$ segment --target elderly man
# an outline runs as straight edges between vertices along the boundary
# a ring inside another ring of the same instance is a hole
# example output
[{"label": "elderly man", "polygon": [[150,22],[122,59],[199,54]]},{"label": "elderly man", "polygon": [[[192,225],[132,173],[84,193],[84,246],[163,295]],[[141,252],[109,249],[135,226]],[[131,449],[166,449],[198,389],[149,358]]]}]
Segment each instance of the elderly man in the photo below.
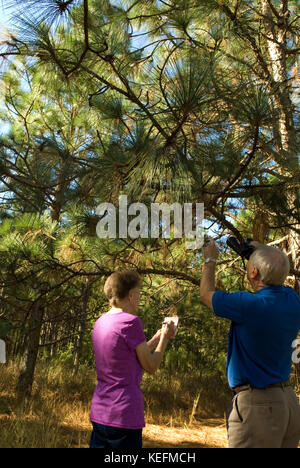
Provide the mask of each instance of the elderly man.
[{"label": "elderly man", "polygon": [[216,243],[211,239],[210,245],[204,249],[205,265],[200,287],[201,301],[209,307],[217,316],[229,319],[232,323],[229,335],[229,346],[227,362],[227,373],[229,384],[234,393],[232,409],[228,418],[228,435],[230,448],[297,448],[300,438],[300,407],[296,396],[289,382],[291,370],[292,345],[300,329],[300,299],[293,288],[282,286],[289,272],[289,261],[286,255],[278,249],[253,242],[254,251],[249,260],[247,267],[247,276],[255,293],[245,292],[228,293],[215,290],[215,267],[219,252]]}]

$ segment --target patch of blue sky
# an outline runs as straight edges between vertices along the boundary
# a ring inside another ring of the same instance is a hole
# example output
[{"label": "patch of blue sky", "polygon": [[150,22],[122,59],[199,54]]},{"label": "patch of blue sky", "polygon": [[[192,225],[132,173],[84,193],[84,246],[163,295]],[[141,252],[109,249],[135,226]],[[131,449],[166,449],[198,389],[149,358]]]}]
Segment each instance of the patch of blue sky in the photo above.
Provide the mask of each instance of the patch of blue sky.
[{"label": "patch of blue sky", "polygon": [[4,136],[8,134],[11,130],[11,126],[10,123],[0,120],[0,136]]},{"label": "patch of blue sky", "polygon": [[[150,48],[149,43],[148,45],[146,38],[147,40],[148,31],[147,29],[142,27],[143,28],[137,29],[135,30],[131,37],[131,45],[134,50],[146,49]],[[154,47],[154,45],[151,46]]]},{"label": "patch of blue sky", "polygon": [[11,24],[10,15],[4,5],[4,2],[0,2],[0,28],[4,26],[5,27],[9,27]]}]

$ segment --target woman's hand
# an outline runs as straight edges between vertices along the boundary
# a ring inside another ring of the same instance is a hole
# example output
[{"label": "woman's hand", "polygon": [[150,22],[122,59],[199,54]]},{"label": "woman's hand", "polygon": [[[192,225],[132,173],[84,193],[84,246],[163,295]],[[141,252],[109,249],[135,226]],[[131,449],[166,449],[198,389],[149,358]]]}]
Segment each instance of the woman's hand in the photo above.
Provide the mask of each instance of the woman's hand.
[{"label": "woman's hand", "polygon": [[160,341],[162,331],[161,329],[156,332],[156,334],[150,339],[152,340],[148,341],[148,346],[151,352],[155,350]]},{"label": "woman's hand", "polygon": [[162,337],[165,338],[170,339],[174,339],[176,330],[175,325],[173,321],[170,321],[170,322],[163,324],[162,331]]}]

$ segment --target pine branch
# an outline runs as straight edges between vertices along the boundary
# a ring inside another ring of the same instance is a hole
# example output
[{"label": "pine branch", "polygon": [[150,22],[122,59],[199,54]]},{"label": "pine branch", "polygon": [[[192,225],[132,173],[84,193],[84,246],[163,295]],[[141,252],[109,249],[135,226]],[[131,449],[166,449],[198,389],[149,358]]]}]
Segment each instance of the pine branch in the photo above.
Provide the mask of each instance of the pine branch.
[{"label": "pine branch", "polygon": [[281,19],[281,17],[279,13],[276,9],[271,0],[267,0],[267,2],[269,5],[271,10],[275,17],[279,20]]},{"label": "pine branch", "polygon": [[261,49],[257,45],[255,39],[251,36],[247,30],[241,23],[239,20],[226,4],[224,4],[223,0],[218,0],[220,8],[221,8],[229,19],[233,22],[236,27],[236,31],[243,41],[246,39],[258,60],[259,63],[266,78],[273,82],[272,78],[269,71],[267,64],[264,59]]},{"label": "pine branch", "polygon": [[[248,155],[247,159],[245,163],[241,165],[241,167],[237,173],[231,180],[223,190],[222,193],[222,198],[225,198],[228,194],[229,190],[235,185],[247,169],[253,158],[255,157],[257,149],[258,144],[259,130],[259,125],[256,126],[253,142],[253,146],[252,150]],[[216,196],[211,203],[213,207],[217,202],[220,196]]]},{"label": "pine branch", "polygon": [[98,74],[82,65],[80,66],[84,71],[92,76],[112,90],[116,91],[131,101],[139,106],[141,110],[143,110],[153,124],[155,128],[157,128],[161,135],[167,139],[168,135],[160,125],[153,115],[148,109],[133,92],[129,85],[128,81],[118,72],[113,64],[111,64],[113,69],[126,87],[126,91],[109,82]]}]

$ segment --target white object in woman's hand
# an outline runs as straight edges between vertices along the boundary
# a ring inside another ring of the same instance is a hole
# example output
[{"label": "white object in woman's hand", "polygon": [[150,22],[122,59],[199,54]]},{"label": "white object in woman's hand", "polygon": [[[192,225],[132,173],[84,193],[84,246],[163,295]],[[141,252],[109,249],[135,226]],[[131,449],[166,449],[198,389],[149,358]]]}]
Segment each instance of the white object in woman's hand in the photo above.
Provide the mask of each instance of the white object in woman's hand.
[{"label": "white object in woman's hand", "polygon": [[165,337],[169,339],[174,339],[175,337],[176,330],[175,325],[173,321],[169,321],[163,324],[162,332],[164,336]]},{"label": "white object in woman's hand", "polygon": [[169,338],[174,339],[175,337],[177,332],[179,317],[177,316],[173,316],[175,317],[165,317],[164,322],[164,324],[171,323],[173,323],[174,327],[174,332],[172,336]]}]

